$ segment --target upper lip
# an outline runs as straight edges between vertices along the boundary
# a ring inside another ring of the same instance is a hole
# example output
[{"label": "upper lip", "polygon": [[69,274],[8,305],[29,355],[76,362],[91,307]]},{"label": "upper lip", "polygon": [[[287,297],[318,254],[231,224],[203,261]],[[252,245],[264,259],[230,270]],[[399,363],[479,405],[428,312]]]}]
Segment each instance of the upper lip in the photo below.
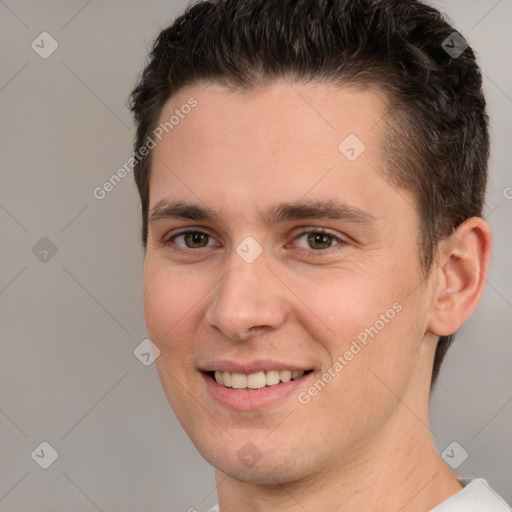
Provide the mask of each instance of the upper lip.
[{"label": "upper lip", "polygon": [[298,365],[292,363],[267,359],[259,359],[247,361],[236,361],[221,359],[210,362],[200,367],[200,370],[205,372],[216,371],[249,374],[264,371],[276,370],[281,371],[289,370],[294,371],[305,371],[312,370],[311,366]]}]

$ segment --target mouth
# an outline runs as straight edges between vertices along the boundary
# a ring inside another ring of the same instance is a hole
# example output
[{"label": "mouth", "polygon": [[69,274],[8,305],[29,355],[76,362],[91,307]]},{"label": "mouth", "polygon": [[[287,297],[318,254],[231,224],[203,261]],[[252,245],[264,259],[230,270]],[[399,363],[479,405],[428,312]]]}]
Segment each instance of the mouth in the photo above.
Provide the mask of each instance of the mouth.
[{"label": "mouth", "polygon": [[304,376],[310,374],[313,370],[269,370],[265,371],[260,371],[248,374],[236,372],[220,371],[208,371],[202,372],[219,385],[228,388],[238,390],[256,391],[265,388],[273,387],[299,379]]},{"label": "mouth", "polygon": [[207,362],[204,367],[199,367],[200,373],[206,386],[205,391],[210,398],[224,410],[239,412],[254,412],[271,411],[286,405],[287,401],[298,395],[301,389],[307,387],[317,374],[317,370],[309,364],[286,362],[282,360],[258,358],[254,357],[250,360],[235,360],[220,359]]}]

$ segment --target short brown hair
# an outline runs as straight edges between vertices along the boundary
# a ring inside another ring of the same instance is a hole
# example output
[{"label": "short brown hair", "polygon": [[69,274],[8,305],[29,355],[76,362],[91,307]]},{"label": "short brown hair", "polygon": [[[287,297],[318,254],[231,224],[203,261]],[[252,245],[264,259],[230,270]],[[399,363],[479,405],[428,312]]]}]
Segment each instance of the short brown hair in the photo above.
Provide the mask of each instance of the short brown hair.
[{"label": "short brown hair", "polygon": [[[302,82],[319,82],[338,85],[349,84],[364,88],[378,87],[384,91],[389,101],[389,114],[385,120],[383,151],[386,176],[389,181],[412,192],[416,198],[421,227],[421,255],[426,273],[431,269],[438,242],[468,218],[481,215],[485,192],[489,151],[488,119],[486,114],[481,75],[472,50],[468,45],[459,56],[448,52],[454,41],[465,42],[436,9],[415,0],[220,0],[200,2],[190,6],[173,24],[161,32],[154,43],[148,62],[129,100],[137,126],[135,149],[137,153],[155,128],[164,105],[180,88],[201,83],[215,83],[246,90],[270,83],[277,78],[289,77]],[[134,163],[134,174],[142,205],[142,241],[147,244],[151,153]],[[432,384],[436,380],[441,362],[452,340],[453,335],[440,337],[434,362]]]}]

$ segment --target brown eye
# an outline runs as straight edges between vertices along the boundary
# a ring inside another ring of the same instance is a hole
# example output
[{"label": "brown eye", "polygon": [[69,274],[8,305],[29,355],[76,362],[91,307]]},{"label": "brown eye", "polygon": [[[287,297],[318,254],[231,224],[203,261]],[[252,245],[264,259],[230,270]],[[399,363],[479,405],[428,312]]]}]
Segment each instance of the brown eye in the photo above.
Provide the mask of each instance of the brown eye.
[{"label": "brown eye", "polygon": [[170,238],[169,241],[173,243],[179,247],[186,249],[192,249],[201,248],[213,245],[214,241],[208,234],[203,232],[197,231],[191,231],[187,232],[181,233]]},{"label": "brown eye", "polygon": [[329,248],[333,244],[334,238],[330,235],[323,233],[314,232],[307,234],[307,241],[310,248],[320,250]]},{"label": "brown eye", "polygon": [[344,243],[344,241],[334,235],[318,229],[311,229],[303,232],[295,238],[295,245],[299,248],[317,252],[328,249],[334,246],[339,245]]}]

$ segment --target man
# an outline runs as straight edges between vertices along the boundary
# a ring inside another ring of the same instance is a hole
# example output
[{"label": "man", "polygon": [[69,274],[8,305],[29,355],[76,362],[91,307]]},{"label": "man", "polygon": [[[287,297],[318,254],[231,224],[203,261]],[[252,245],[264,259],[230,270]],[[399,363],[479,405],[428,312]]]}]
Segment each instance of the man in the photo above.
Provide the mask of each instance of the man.
[{"label": "man", "polygon": [[164,391],[179,421],[203,457],[216,468],[220,512],[263,511],[498,511],[510,509],[480,478],[467,483],[451,472],[434,448],[428,424],[429,394],[452,336],[474,311],[482,294],[491,251],[491,233],[481,214],[486,182],[489,141],[481,78],[472,50],[436,10],[413,0],[229,0],[197,3],[159,35],[130,103],[137,123],[135,178],[141,195],[145,246],[144,301],[148,332],[159,353],[156,363]]}]

